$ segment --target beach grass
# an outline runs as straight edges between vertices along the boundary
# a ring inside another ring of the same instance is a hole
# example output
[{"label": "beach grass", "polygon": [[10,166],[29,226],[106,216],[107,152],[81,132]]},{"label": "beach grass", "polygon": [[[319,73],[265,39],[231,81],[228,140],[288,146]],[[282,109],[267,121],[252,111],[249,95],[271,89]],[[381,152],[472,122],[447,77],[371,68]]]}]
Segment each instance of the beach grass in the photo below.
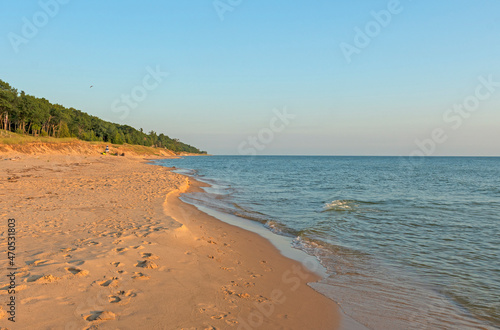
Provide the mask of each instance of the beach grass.
[{"label": "beach grass", "polygon": [[48,137],[34,136],[16,133],[4,130],[0,130],[0,143],[4,144],[13,145],[31,143],[35,142],[50,143],[56,143],[69,142],[80,141],[76,138],[62,138]]}]

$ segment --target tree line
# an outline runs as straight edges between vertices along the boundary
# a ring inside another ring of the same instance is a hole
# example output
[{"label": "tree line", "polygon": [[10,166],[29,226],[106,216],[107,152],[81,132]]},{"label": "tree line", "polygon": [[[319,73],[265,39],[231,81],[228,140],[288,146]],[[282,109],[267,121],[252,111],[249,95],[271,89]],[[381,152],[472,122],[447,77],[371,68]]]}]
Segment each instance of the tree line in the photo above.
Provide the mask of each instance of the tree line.
[{"label": "tree line", "polygon": [[128,125],[122,125],[105,121],[97,117],[73,108],[67,108],[58,104],[53,104],[44,98],[40,98],[29,95],[12,87],[6,82],[0,80],[0,128],[5,130],[22,134],[28,134],[36,136],[48,136],[60,138],[73,137],[86,141],[97,141],[108,142],[112,144],[128,144],[159,147],[168,149],[175,152],[206,153],[192,146],[171,138],[166,135],[154,132],[144,133],[142,128],[138,130]]}]

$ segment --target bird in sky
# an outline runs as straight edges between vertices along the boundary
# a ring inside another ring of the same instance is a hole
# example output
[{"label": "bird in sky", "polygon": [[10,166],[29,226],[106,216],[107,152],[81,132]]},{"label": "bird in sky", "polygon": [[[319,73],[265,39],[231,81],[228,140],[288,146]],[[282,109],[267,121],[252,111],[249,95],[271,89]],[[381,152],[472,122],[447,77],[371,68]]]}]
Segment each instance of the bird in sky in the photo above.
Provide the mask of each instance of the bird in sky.
[{"label": "bird in sky", "polygon": [[92,88],[94,86],[92,85],[89,87]]}]

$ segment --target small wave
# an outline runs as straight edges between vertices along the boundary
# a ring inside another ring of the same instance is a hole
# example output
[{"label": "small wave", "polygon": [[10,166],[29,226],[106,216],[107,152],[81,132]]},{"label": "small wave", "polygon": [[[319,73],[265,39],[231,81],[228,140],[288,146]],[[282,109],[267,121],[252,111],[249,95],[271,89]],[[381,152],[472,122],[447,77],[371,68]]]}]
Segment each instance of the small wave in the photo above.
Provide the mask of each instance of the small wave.
[{"label": "small wave", "polygon": [[326,202],[324,206],[323,207],[323,211],[353,211],[357,209],[358,205],[359,205],[357,201],[351,200],[335,200],[327,204]]},{"label": "small wave", "polygon": [[[296,236],[292,242],[292,246],[295,248],[305,250],[303,251],[311,252],[311,250],[316,250],[323,247],[318,244],[319,243],[312,241],[314,240],[306,239],[300,236]],[[315,252],[313,255],[318,256]]]},{"label": "small wave", "polygon": [[274,233],[280,235],[289,234],[288,231],[285,226],[275,221],[269,220],[264,225],[265,227]]},{"label": "small wave", "polygon": [[308,254],[316,258],[320,263],[327,271],[327,273],[331,274],[335,273],[334,265],[327,262],[328,257],[332,255],[331,251],[329,251],[325,243],[320,241],[316,241],[310,238],[304,237],[301,233],[301,235],[295,237],[292,242],[292,247],[303,251]]}]

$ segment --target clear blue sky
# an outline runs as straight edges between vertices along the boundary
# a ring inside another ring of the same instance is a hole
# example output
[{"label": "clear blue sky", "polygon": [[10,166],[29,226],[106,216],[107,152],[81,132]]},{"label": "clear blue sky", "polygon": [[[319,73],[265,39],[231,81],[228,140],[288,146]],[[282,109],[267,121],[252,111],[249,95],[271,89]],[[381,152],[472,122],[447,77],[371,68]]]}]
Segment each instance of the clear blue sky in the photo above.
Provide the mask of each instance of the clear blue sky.
[{"label": "clear blue sky", "polygon": [[[51,17],[38,1],[2,1],[0,6],[0,78],[21,90],[111,121],[162,132],[215,154],[237,154],[252,147],[250,143],[242,145],[251,136],[257,137],[259,154],[396,155],[408,155],[418,149],[415,141],[431,138],[433,129],[441,128],[448,138],[444,143],[438,142],[431,155],[500,155],[500,88],[496,87],[458,124],[457,113],[448,113],[454,120],[443,121],[443,114],[475,93],[481,76],[500,82],[500,1],[493,0],[400,1],[388,24],[377,26],[371,13],[387,9],[391,1],[316,1],[220,0],[218,5],[232,6],[220,16],[212,1],[94,1],[65,0]],[[148,66],[170,74],[125,116],[112,110],[113,102],[142,84]],[[264,132],[260,141],[258,134],[263,130],[268,133],[275,109],[285,109],[296,118],[270,139]],[[346,60],[341,44],[355,46],[356,29],[372,28],[370,43]],[[37,32],[27,31],[26,22],[40,25]],[[14,50],[13,35],[25,38]],[[57,0],[42,0],[41,3],[52,3]]]}]

